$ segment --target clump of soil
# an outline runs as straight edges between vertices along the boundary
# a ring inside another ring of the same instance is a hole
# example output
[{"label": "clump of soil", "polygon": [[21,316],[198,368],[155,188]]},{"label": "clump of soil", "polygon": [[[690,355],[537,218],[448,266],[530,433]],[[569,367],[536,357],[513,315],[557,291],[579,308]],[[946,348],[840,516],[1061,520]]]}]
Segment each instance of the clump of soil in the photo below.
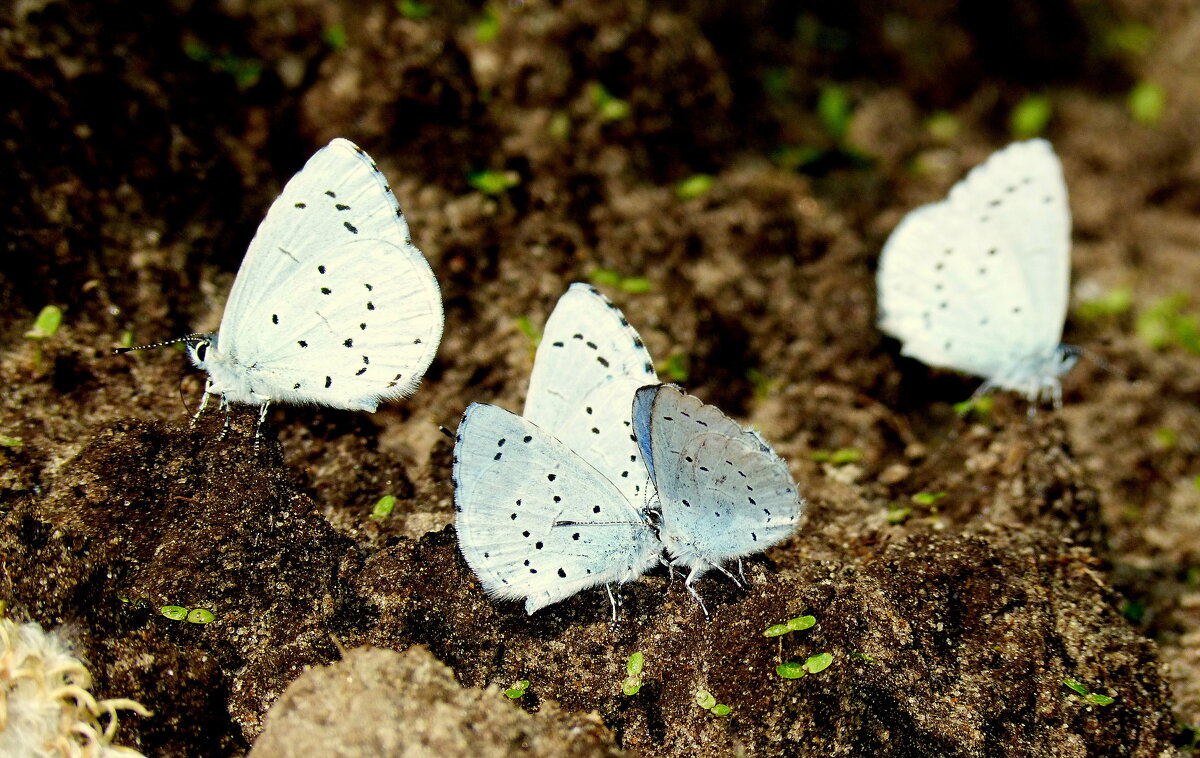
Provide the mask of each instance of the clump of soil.
[{"label": "clump of soil", "polygon": [[[240,756],[274,723],[317,722],[365,696],[329,683],[370,657],[412,692],[395,713],[430,707],[429,731],[452,740],[456,724],[491,724],[470,750],[504,755],[513,741],[576,754],[1160,755],[1190,741],[1200,712],[1196,601],[1200,362],[1183,341],[1149,345],[1138,329],[1166,297],[1200,283],[1200,166],[1193,139],[1200,80],[1194,68],[1197,12],[1184,2],[1056,3],[936,12],[899,2],[810,11],[784,3],[355,4],[23,3],[1,12],[0,77],[10,102],[3,144],[6,254],[0,264],[0,436],[0,526],[0,598],[12,612],[69,634],[94,671],[98,697],[134,697],[156,715],[122,720],[122,739],[150,755]],[[700,581],[712,620],[664,570],[625,588],[621,623],[610,625],[605,592],[588,591],[528,618],[518,605],[489,602],[456,550],[447,428],[472,400],[520,408],[534,348],[519,322],[539,327],[560,293],[600,268],[650,280],[649,293],[607,289],[674,380],[762,432],[789,461],[812,514],[795,538],[748,562],[746,591],[715,574]],[[110,347],[212,329],[248,240],[274,194],[314,149],[337,135],[355,140],[378,160],[443,288],[447,326],[439,357],[416,396],[368,415],[313,408],[275,408],[257,446],[253,409],[236,409],[228,436],[218,412],[187,425],[202,380],[170,349],[112,358]],[[874,327],[874,267],[880,245],[905,211],[933,199],[1006,140],[1012,107],[1040,92],[1053,104],[1046,134],[1064,161],[1074,219],[1074,304],[1064,339],[1095,353],[1065,378],[1066,406],[1027,418],[1024,401],[1001,394],[990,413],[961,419],[951,408],[979,383],[904,360]],[[1129,87],[1145,80],[1163,86],[1167,104],[1154,124],[1138,123],[1125,106]],[[36,345],[22,335],[44,304],[65,307],[64,327]],[[834,665],[797,681],[779,678],[775,665],[828,651]],[[499,196],[473,190],[469,173],[511,171],[518,184]],[[841,132],[819,106],[836,84],[853,107]],[[645,684],[633,697],[619,691],[632,652],[646,655]],[[1079,304],[1124,286],[1132,305],[1099,315]],[[164,604],[212,610],[210,624],[171,621],[156,610]],[[807,612],[817,626],[771,641],[764,628]],[[675,183],[702,172],[715,178],[707,193],[682,198]],[[491,690],[520,679],[532,682],[516,707]],[[733,709],[723,718],[695,706],[701,688]],[[1063,686],[1068,677],[1115,702],[1097,706]],[[392,517],[368,518],[381,494],[399,497]],[[938,110],[952,116],[953,133],[926,127]],[[313,726],[309,740],[345,740]]]}]

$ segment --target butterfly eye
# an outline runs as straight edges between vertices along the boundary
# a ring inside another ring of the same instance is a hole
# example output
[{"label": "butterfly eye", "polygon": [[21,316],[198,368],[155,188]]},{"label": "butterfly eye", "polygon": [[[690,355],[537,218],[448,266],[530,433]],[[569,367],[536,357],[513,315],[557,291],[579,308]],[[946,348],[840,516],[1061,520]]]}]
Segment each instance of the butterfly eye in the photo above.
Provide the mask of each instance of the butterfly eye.
[{"label": "butterfly eye", "polygon": [[198,361],[203,362],[205,361],[206,354],[208,346],[208,342],[201,342],[196,345],[195,352]]}]

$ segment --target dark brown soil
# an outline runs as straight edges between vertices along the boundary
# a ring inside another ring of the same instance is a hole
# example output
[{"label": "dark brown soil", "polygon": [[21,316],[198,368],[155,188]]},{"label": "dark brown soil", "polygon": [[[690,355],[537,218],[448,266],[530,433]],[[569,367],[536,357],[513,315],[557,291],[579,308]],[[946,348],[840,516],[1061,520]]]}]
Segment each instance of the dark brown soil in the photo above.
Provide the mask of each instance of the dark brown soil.
[{"label": "dark brown soil", "polygon": [[[31,0],[0,9],[0,85],[8,103],[0,148],[4,243],[0,272],[0,435],[20,442],[0,449],[0,598],[13,614],[68,633],[94,672],[99,695],[141,700],[155,715],[123,719],[119,741],[154,756],[232,756],[247,753],[267,723],[283,730],[255,755],[287,755],[287,735],[302,733],[314,756],[428,749],[484,755],[641,755],[1156,756],[1190,751],[1200,714],[1200,365],[1185,332],[1198,303],[1182,305],[1181,340],[1153,347],[1141,332],[1164,296],[1200,293],[1200,11],[1188,0],[978,3],[662,3],[277,2],[73,3]],[[700,581],[712,619],[663,571],[627,587],[622,623],[610,626],[606,593],[591,590],[530,617],[516,604],[490,603],[456,550],[448,438],[471,400],[520,409],[534,350],[518,319],[540,326],[560,293],[600,268],[649,279],[649,293],[606,288],[661,361],[677,355],[689,391],[759,429],[789,461],[812,513],[796,537],[747,563],[747,591],[715,576]],[[253,410],[240,409],[225,439],[219,413],[188,426],[203,380],[173,349],[111,357],[128,331],[141,343],[213,328],[253,229],[284,182],[318,146],[339,135],[363,145],[385,172],[443,288],[447,328],[439,355],[417,395],[372,414],[278,407],[255,450]],[[964,172],[1011,139],[1009,115],[1030,94],[1048,95],[1053,111],[1045,132],[1064,162],[1074,220],[1072,309],[1064,339],[1093,353],[1064,379],[1066,407],[1027,419],[1023,400],[1000,394],[990,414],[963,419],[952,410],[979,382],[907,361],[874,327],[874,264],[886,235],[910,208],[939,198]],[[820,96],[836,83],[848,94],[854,115],[840,140],[818,114]],[[1126,96],[1144,81],[1163,86],[1167,106],[1152,125],[1132,118]],[[799,681],[779,678],[774,666],[827,651],[834,665]],[[340,712],[373,728],[396,713],[393,731],[297,729],[295,718],[324,723]],[[514,171],[520,183],[497,197],[471,189],[469,172]],[[23,337],[43,305],[63,307],[63,327],[42,343]],[[1130,309],[1098,317],[1084,302],[1123,286],[1133,292]],[[359,713],[354,704],[388,682],[413,698]],[[644,687],[633,697],[619,692],[629,654],[645,654]],[[169,620],[155,610],[165,604],[212,610],[207,626]],[[591,90],[596,83],[629,105],[625,117],[606,120]],[[817,626],[773,641],[763,629],[807,612]],[[683,200],[674,185],[701,172],[716,177],[709,192]],[[387,671],[358,689],[332,685],[356,665]],[[296,677],[366,645],[405,652],[403,659],[355,651],[340,668]],[[1115,701],[1095,706],[1063,686],[1068,677]],[[733,709],[721,718],[695,706],[701,688]],[[387,520],[369,519],[372,504],[389,492],[399,499]],[[532,684],[515,705],[496,692],[523,678]],[[862,459],[837,466],[816,452],[858,450]],[[927,127],[939,110],[954,116],[954,135]],[[934,506],[913,503],[915,493],[946,493]]]}]

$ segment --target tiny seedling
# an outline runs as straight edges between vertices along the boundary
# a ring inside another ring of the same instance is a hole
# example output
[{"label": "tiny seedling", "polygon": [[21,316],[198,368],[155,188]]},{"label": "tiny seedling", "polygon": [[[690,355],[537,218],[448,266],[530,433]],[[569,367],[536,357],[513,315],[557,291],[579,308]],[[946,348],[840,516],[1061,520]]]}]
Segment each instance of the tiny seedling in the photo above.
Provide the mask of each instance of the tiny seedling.
[{"label": "tiny seedling", "polygon": [[1080,302],[1076,309],[1077,317],[1088,322],[1110,317],[1118,316],[1128,312],[1131,308],[1133,303],[1133,290],[1129,287],[1116,287],[1094,298]]},{"label": "tiny seedling", "polygon": [[185,621],[190,610],[180,606],[170,605],[166,605],[159,608],[159,612],[165,617],[174,621]]},{"label": "tiny seedling", "polygon": [[1114,702],[1114,698],[1109,696],[1098,693],[1089,692],[1088,688],[1077,680],[1068,677],[1063,680],[1063,685],[1072,690],[1086,701],[1099,706],[1105,706]]},{"label": "tiny seedling", "polygon": [[36,349],[35,358],[35,368],[40,369],[43,356],[43,343],[55,335],[61,325],[63,317],[62,309],[54,305],[47,305],[39,312],[31,328],[24,333],[25,338],[34,340]]},{"label": "tiny seedling", "polygon": [[810,674],[815,674],[828,668],[833,662],[833,655],[827,652],[809,657],[805,662],[803,666],[804,670]]},{"label": "tiny seedling", "polygon": [[474,31],[475,40],[485,44],[495,41],[499,34],[501,26],[499,16],[493,7],[489,6],[485,8],[483,14],[475,24]]},{"label": "tiny seedling", "polygon": [[468,174],[468,182],[473,188],[486,195],[493,196],[498,196],[503,194],[508,190],[520,184],[520,175],[514,171],[479,171]]},{"label": "tiny seedling", "polygon": [[776,668],[776,672],[781,678],[790,679],[799,679],[811,674],[819,673],[829,667],[833,661],[833,656],[828,652],[808,657],[803,664],[792,661],[779,664]]},{"label": "tiny seedling", "polygon": [[994,401],[992,395],[980,395],[971,397],[952,406],[957,415],[964,418],[971,416],[982,422],[986,423],[989,419],[993,408]]},{"label": "tiny seedling", "polygon": [[786,679],[800,679],[807,675],[807,673],[801,664],[794,662],[787,662],[776,665],[776,671],[779,676]]},{"label": "tiny seedling", "polygon": [[707,193],[712,187],[715,181],[713,176],[706,174],[695,174],[679,182],[675,186],[675,193],[678,198],[685,201],[697,198]]},{"label": "tiny seedling", "polygon": [[390,494],[381,497],[373,507],[370,516],[371,520],[382,521],[392,514],[396,501],[396,497]]},{"label": "tiny seedling", "polygon": [[678,383],[685,383],[689,377],[688,364],[688,359],[686,355],[682,353],[677,352],[671,354],[666,360],[658,365],[656,369],[660,374],[668,378],[670,381]]},{"label": "tiny seedling", "polygon": [[961,133],[961,124],[958,118],[946,111],[937,111],[929,116],[925,122],[926,131],[933,139],[943,143],[950,143]]},{"label": "tiny seedling", "polygon": [[748,368],[745,373],[746,378],[750,381],[754,388],[754,394],[757,399],[761,400],[766,398],[770,393],[776,384],[776,381],[767,376],[765,373],[755,368]]},{"label": "tiny seedling", "polygon": [[211,71],[231,75],[239,91],[245,91],[256,85],[261,78],[264,66],[262,61],[237,55],[230,52],[218,53],[202,42],[193,39],[185,42],[183,46],[184,54],[193,61],[207,65]]},{"label": "tiny seedling", "polygon": [[625,277],[612,269],[596,268],[589,275],[589,279],[593,284],[617,288],[631,294],[643,294],[652,290],[652,283],[646,277]]},{"label": "tiny seedling", "polygon": [[1182,312],[1190,300],[1187,293],[1179,292],[1156,301],[1138,315],[1135,324],[1135,332],[1152,348],[1158,350],[1177,344],[1194,353],[1200,353],[1200,318],[1195,314]]},{"label": "tiny seedling", "polygon": [[1166,90],[1160,85],[1152,82],[1144,81],[1135,85],[1129,93],[1127,103],[1129,111],[1134,120],[1144,126],[1155,126],[1162,117],[1166,104]]},{"label": "tiny seedling", "polygon": [[630,656],[627,662],[627,675],[622,684],[622,693],[627,696],[631,696],[638,693],[643,683],[641,676],[644,664],[644,655],[639,650]]},{"label": "tiny seedling", "polygon": [[853,113],[849,95],[845,88],[838,85],[827,85],[821,89],[818,97],[817,108],[817,114],[827,133],[838,143],[842,142],[849,128]]},{"label": "tiny seedling", "polygon": [[607,123],[619,121],[629,118],[632,113],[631,105],[625,100],[616,97],[606,88],[602,84],[595,82],[590,86],[589,91],[590,98],[601,121]]},{"label": "tiny seedling", "polygon": [[888,524],[895,525],[903,524],[908,519],[912,512],[912,507],[904,506],[897,504],[889,504],[887,508],[886,520]]},{"label": "tiny seedling", "polygon": [[864,653],[856,652],[851,652],[850,655],[855,658],[863,661],[867,663],[875,663],[876,659]]},{"label": "tiny seedling", "polygon": [[215,620],[215,615],[207,609],[197,608],[189,611],[186,616],[186,620],[190,623],[197,624],[207,624]]},{"label": "tiny seedling", "polygon": [[406,18],[414,20],[421,20],[429,17],[432,13],[432,7],[429,5],[418,0],[399,0],[396,4],[398,12]]},{"label": "tiny seedling", "polygon": [[1015,107],[1010,116],[1010,131],[1016,139],[1030,139],[1043,133],[1049,122],[1052,115],[1052,104],[1050,98],[1044,95],[1029,95],[1022,99]]},{"label": "tiny seedling", "polygon": [[540,343],[543,334],[535,327],[530,319],[526,316],[522,316],[517,318],[515,322],[516,326],[524,335],[530,339],[532,345],[535,350]]},{"label": "tiny seedling", "polygon": [[715,697],[709,692],[705,690],[698,690],[695,694],[695,702],[699,707],[708,711],[714,715],[721,717],[728,716],[732,710],[730,706],[717,702]]},{"label": "tiny seedling", "polygon": [[1154,432],[1154,440],[1157,447],[1163,450],[1169,450],[1175,447],[1178,440],[1178,436],[1176,431],[1169,427],[1159,427]]},{"label": "tiny seedling", "polygon": [[348,35],[344,23],[339,21],[326,28],[322,34],[323,41],[334,51],[339,52],[346,49],[348,42]]},{"label": "tiny seedling", "polygon": [[23,440],[18,437],[9,436],[0,434],[0,447],[16,448],[23,446]]},{"label": "tiny seedling", "polygon": [[945,497],[947,493],[943,491],[937,492],[920,492],[913,495],[911,500],[916,504],[928,507],[934,507],[941,500]]},{"label": "tiny seedling", "polygon": [[814,451],[811,455],[812,460],[819,462],[826,462],[836,465],[842,465],[861,461],[864,456],[863,451],[853,448],[843,448],[832,451]]},{"label": "tiny seedling", "polygon": [[782,660],[782,637],[788,633],[807,630],[816,624],[816,617],[808,614],[790,619],[785,622],[769,626],[763,633],[764,636],[770,638],[778,638],[778,659]]},{"label": "tiny seedling", "polygon": [[511,699],[519,699],[525,694],[530,684],[530,680],[520,680],[515,682],[512,687],[504,691],[505,696]]}]

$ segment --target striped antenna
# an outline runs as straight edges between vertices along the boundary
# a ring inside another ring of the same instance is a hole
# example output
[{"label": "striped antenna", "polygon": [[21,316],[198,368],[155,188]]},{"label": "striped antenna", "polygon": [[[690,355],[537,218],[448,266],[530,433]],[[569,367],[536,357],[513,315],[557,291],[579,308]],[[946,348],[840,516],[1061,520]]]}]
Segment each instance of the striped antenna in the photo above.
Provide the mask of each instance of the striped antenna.
[{"label": "striped antenna", "polygon": [[149,349],[162,347],[183,342],[188,343],[198,342],[208,338],[208,334],[194,333],[182,337],[150,344],[140,346],[117,348],[112,350],[114,355],[126,353],[132,351]]}]

